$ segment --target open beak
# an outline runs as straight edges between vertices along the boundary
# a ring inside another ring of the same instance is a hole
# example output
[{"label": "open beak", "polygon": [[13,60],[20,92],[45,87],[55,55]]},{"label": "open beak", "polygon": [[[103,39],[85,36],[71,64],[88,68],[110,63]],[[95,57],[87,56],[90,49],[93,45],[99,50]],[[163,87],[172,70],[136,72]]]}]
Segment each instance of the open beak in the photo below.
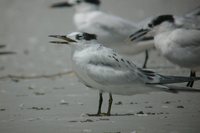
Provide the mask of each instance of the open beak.
[{"label": "open beak", "polygon": [[66,7],[70,7],[74,6],[67,1],[64,2],[56,3],[55,3],[50,6],[52,8],[60,8]]},{"label": "open beak", "polygon": [[62,35],[49,35],[49,37],[60,39],[65,41],[50,41],[50,43],[59,44],[68,44],[68,45],[73,42],[77,42],[76,41],[72,39],[67,37],[68,36]]},{"label": "open beak", "polygon": [[2,51],[4,52],[0,52],[0,55],[5,55],[16,54],[16,52],[8,51]]},{"label": "open beak", "polygon": [[137,31],[136,32],[129,36],[129,39],[132,41],[139,42],[137,41],[145,40],[146,37],[144,36],[152,30],[149,29],[141,29]]},{"label": "open beak", "polygon": [[0,45],[0,49],[3,48],[7,47],[5,46],[7,45]]}]

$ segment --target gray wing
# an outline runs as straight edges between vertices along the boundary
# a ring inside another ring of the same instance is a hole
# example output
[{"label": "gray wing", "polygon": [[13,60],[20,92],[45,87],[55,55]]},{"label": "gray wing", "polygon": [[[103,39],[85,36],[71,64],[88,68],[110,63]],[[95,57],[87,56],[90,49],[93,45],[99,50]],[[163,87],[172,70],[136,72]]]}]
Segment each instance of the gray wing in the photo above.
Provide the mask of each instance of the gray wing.
[{"label": "gray wing", "polygon": [[110,40],[113,38],[115,42],[125,40],[131,33],[137,30],[138,30],[137,25],[129,21],[113,15],[104,13],[105,12],[95,12],[97,13],[93,15],[88,22],[89,23],[88,26],[91,26],[86,29],[83,30],[90,30],[91,33],[95,33],[98,35],[102,35],[98,37],[100,37],[104,36],[106,39],[106,35],[107,36],[111,37],[109,38]]},{"label": "gray wing", "polygon": [[200,56],[200,30],[189,29],[185,29],[181,28],[183,29],[179,28],[181,29],[174,30],[170,36],[170,40],[179,45],[180,47],[187,48],[187,47],[190,48],[188,52],[191,52],[195,54],[195,53]]},{"label": "gray wing", "polygon": [[98,54],[96,51],[96,54],[92,55],[92,58],[87,65],[86,70],[88,76],[93,80],[100,84],[109,85],[128,85],[133,84],[137,82],[140,82],[146,84],[157,84],[162,83],[163,76],[160,75],[152,71],[142,69],[137,67],[134,63],[120,55],[114,52],[113,50],[106,48],[103,47],[102,49],[98,51]]},{"label": "gray wing", "polygon": [[200,6],[190,11],[185,14],[186,17],[193,17],[200,16]]},{"label": "gray wing", "polygon": [[114,53],[115,54],[106,54],[103,56],[98,56],[92,59],[95,59],[91,61],[90,61],[87,66],[87,75],[92,79],[98,83],[100,84],[109,85],[128,85],[140,82],[141,83],[155,85],[162,85],[166,84],[179,83],[197,80],[199,80],[200,78],[181,77],[175,76],[164,76],[149,70],[145,70],[141,68],[136,67],[132,62]]},{"label": "gray wing", "polygon": [[164,76],[149,70],[141,69],[143,68],[138,68],[134,63],[120,55],[114,52],[113,50],[103,47],[102,49],[97,52],[93,55],[92,56],[92,60],[90,60],[86,67],[86,71],[88,76],[93,80],[100,84],[109,85],[128,85],[140,82],[140,83],[149,84],[159,84],[157,85],[165,84],[178,83],[199,80],[200,78],[176,77],[178,76]]},{"label": "gray wing", "polygon": [[164,85],[168,86],[165,84],[169,84],[178,83],[187,82],[191,81],[200,80],[200,78],[198,77],[189,77],[173,76],[167,76],[161,75],[152,71],[148,70],[145,70],[141,68],[137,68],[140,70],[137,72],[141,74],[139,75],[143,75],[138,77],[142,79],[140,80],[143,80],[146,84],[159,85]]},{"label": "gray wing", "polygon": [[176,24],[181,28],[194,29],[199,30],[200,28],[200,16],[198,17],[184,17],[186,16],[181,17],[175,16]]},{"label": "gray wing", "polygon": [[[138,80],[137,74],[135,71],[136,66],[130,61],[124,58],[112,51],[113,52],[107,52],[109,53],[108,55],[106,50],[105,52],[103,49],[102,54],[93,55],[93,60],[90,61],[87,65],[87,75],[92,79],[98,83],[100,84],[109,85],[118,85],[131,84],[137,80]],[[102,56],[99,56],[100,55]]]},{"label": "gray wing", "polygon": [[[129,33],[131,31],[136,30],[138,29],[136,25],[137,24],[133,24],[135,23],[129,21],[113,15],[104,13],[102,13],[95,17],[98,17],[93,19],[97,20],[95,21],[97,22],[93,21],[91,21],[95,24],[101,27],[102,29],[107,31],[108,32],[113,31],[113,33],[124,35],[125,33]],[[99,19],[96,18],[101,18]]]}]

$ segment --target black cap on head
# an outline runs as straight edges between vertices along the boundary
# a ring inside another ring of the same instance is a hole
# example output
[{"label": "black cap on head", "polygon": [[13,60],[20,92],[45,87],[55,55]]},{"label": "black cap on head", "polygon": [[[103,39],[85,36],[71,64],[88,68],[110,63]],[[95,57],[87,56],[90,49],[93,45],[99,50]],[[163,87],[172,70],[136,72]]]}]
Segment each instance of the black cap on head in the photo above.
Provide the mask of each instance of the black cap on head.
[{"label": "black cap on head", "polygon": [[100,0],[83,0],[86,2],[91,4],[100,5],[101,4]]},{"label": "black cap on head", "polygon": [[93,40],[97,40],[97,36],[94,34],[92,34],[84,32],[81,34],[77,34],[76,37],[77,40],[87,40],[88,41]]},{"label": "black cap on head", "polygon": [[92,34],[86,33],[84,31],[83,35],[84,39],[89,41],[90,40],[96,40],[97,38],[98,37],[94,34]]},{"label": "black cap on head", "polygon": [[170,22],[174,22],[174,18],[173,15],[161,15],[157,17],[151,22],[152,23],[148,25],[151,27],[156,26],[166,21]]}]

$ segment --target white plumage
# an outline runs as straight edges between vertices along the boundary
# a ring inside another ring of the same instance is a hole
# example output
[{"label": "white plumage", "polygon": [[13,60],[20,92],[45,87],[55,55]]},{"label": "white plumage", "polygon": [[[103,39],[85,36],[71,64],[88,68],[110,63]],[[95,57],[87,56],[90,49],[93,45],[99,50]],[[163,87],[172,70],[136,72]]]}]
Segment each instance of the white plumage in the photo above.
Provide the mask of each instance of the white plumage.
[{"label": "white plumage", "polygon": [[[77,0],[69,0],[65,2],[67,3],[55,4],[51,7],[59,7],[63,5],[70,5],[74,7],[75,11],[74,18],[74,22],[76,27],[78,31],[83,32],[85,32],[95,34],[98,36],[98,41],[107,47],[115,49],[118,52],[125,55],[130,54],[137,54],[145,51],[145,50],[153,48],[153,43],[152,39],[147,41],[142,41],[138,43],[132,43],[127,41],[129,36],[132,33],[138,30],[139,29],[139,25],[134,23],[130,21],[114,15],[113,14],[109,14],[100,10],[100,4],[96,4],[101,1],[98,0],[92,0],[94,1],[88,0],[81,0],[77,4]],[[145,68],[146,66],[146,60],[144,66]]]},{"label": "white plumage", "polygon": [[[154,36],[154,42],[156,49],[160,51],[161,54],[171,62],[181,67],[183,67],[191,69],[191,76],[195,76],[195,71],[199,70],[200,68],[200,17],[196,14],[192,14],[197,16],[191,16],[180,17],[169,15],[162,15],[155,18],[149,23],[149,27],[145,29],[140,30],[131,36],[132,40],[137,40],[138,38],[142,38],[143,35],[148,34]],[[188,86],[192,87],[194,83],[189,83]]]},{"label": "white plumage", "polygon": [[[133,62],[126,58],[120,55],[113,50],[105,47],[97,42],[96,35],[92,34],[78,32],[74,32],[66,36],[60,36],[56,35],[50,36],[57,38],[65,40],[67,42],[61,42],[55,41],[52,43],[56,43],[69,44],[72,49],[72,58],[71,56],[74,71],[81,82],[90,88],[100,90],[100,92],[107,92],[111,94],[128,95],[132,95],[152,92],[153,91],[174,91],[178,90],[191,91],[196,89],[186,88],[178,88],[175,86],[171,86],[167,84],[182,82],[186,82],[190,81],[199,80],[200,78],[190,78],[170,76],[164,76],[154,72],[137,67]],[[111,108],[111,104],[109,107]]]}]

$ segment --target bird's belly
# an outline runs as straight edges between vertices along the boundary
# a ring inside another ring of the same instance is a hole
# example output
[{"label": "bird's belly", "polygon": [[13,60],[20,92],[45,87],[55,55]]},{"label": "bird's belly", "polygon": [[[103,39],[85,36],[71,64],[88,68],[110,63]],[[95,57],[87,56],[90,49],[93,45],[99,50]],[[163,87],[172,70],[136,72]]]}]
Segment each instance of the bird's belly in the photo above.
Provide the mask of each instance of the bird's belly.
[{"label": "bird's belly", "polygon": [[147,86],[144,84],[138,83],[136,83],[131,85],[127,85],[113,86],[114,85],[110,86],[102,86],[102,89],[101,90],[105,92],[107,92],[118,95],[131,95],[142,94],[146,94],[152,92],[159,91],[158,89]]},{"label": "bird's belly", "polygon": [[177,65],[181,67],[189,68],[193,69],[194,68],[200,67],[200,59],[199,59],[200,57],[198,57],[194,55],[193,56],[190,52],[189,54],[188,51],[176,51],[176,54],[175,52],[167,55],[166,58],[172,62],[172,63]]},{"label": "bird's belly", "polygon": [[88,87],[92,89],[100,90],[100,91],[114,94],[119,95],[129,95],[142,94],[146,94],[154,91],[158,91],[154,88],[149,87],[142,83],[141,82],[137,82],[137,81],[129,84],[119,85],[112,84],[114,85],[108,85],[99,83],[87,76],[87,74],[82,71],[78,71],[76,70],[77,77],[81,80],[81,82],[87,86]]},{"label": "bird's belly", "polygon": [[99,86],[89,77],[84,69],[85,68],[83,68],[79,66],[77,66],[73,64],[73,70],[74,70],[76,75],[81,82],[88,87],[92,89],[99,89],[95,86]]},{"label": "bird's belly", "polygon": [[158,41],[155,40],[155,46],[162,54],[162,55],[172,63],[181,67],[193,69],[200,67],[200,54],[196,52],[195,53],[196,49],[192,49],[188,47],[179,47],[178,45],[173,42],[169,40],[166,40],[162,42]]}]

